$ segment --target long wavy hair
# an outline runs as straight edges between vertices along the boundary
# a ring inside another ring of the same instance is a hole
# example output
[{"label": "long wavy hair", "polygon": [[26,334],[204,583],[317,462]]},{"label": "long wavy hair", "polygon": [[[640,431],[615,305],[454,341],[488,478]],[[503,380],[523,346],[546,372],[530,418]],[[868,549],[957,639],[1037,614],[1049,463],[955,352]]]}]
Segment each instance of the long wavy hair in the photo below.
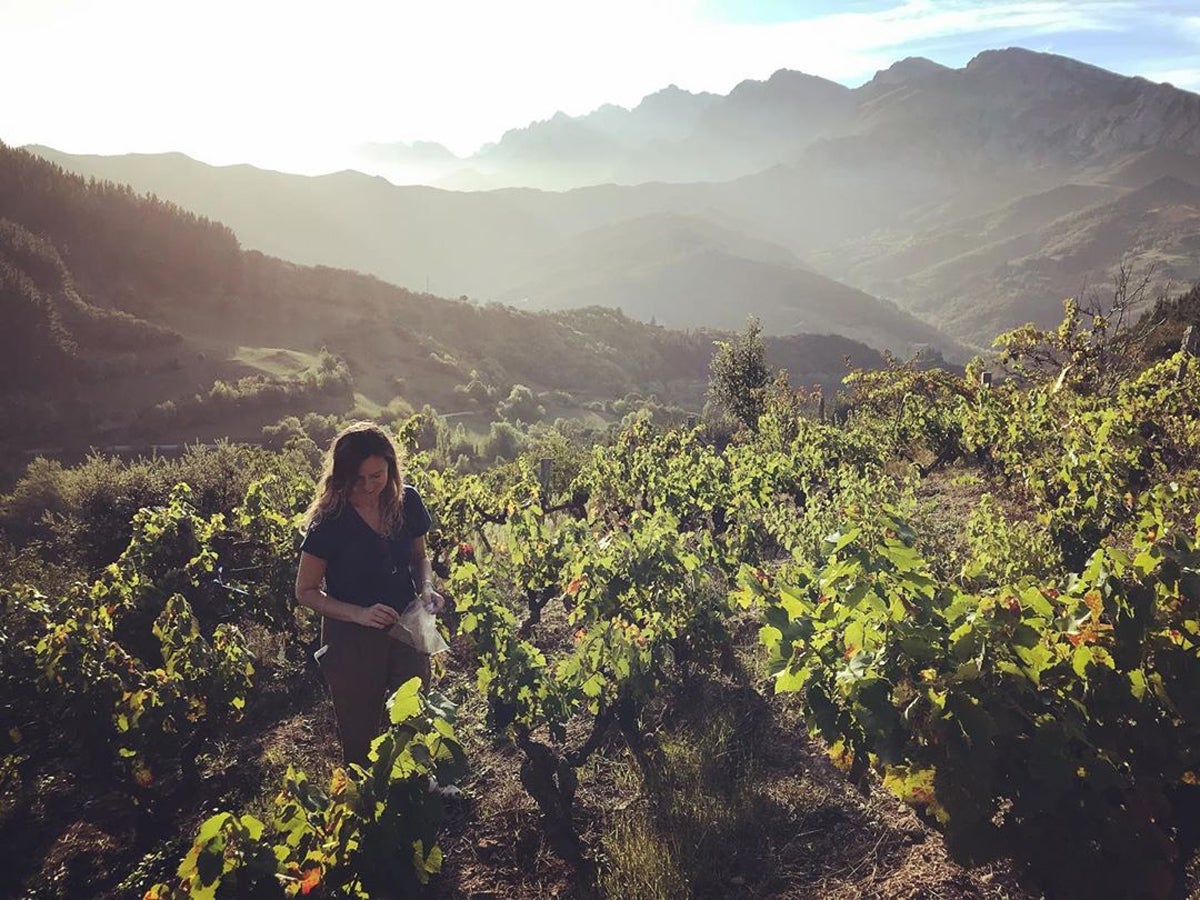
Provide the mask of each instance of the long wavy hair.
[{"label": "long wavy hair", "polygon": [[391,439],[383,429],[371,422],[357,422],[344,428],[335,438],[327,454],[324,469],[318,484],[317,494],[305,517],[305,528],[338,515],[348,502],[363,462],[374,456],[385,458],[388,468],[388,478],[379,498],[382,521],[386,533],[394,533],[403,523],[403,474],[400,469],[397,452]]}]

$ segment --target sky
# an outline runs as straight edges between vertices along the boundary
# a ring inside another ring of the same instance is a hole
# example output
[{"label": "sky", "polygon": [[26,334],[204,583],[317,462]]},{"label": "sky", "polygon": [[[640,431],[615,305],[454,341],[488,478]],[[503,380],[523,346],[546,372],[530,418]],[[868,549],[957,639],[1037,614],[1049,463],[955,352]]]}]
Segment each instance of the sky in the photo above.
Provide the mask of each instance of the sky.
[{"label": "sky", "polygon": [[580,116],[607,102],[629,107],[668,84],[725,94],[743,79],[763,79],[783,67],[857,86],[902,57],[921,56],[958,68],[984,49],[1012,46],[1062,54],[1116,71],[1200,92],[1200,0],[976,0],[396,0],[0,0],[0,140],[10,145],[41,144],[71,153],[182,152],[211,164],[248,163],[309,174],[346,168],[359,147],[370,142],[437,141],[463,157],[514,129],[561,112]]}]

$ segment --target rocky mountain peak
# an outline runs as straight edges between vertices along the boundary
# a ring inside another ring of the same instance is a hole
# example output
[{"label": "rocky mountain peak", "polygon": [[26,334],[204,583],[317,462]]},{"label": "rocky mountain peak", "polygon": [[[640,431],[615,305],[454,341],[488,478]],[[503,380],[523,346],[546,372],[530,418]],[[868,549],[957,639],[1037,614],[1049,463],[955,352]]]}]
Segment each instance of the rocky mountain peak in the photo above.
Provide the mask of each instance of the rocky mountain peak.
[{"label": "rocky mountain peak", "polygon": [[968,78],[987,81],[996,88],[1018,87],[1044,94],[1054,94],[1082,90],[1110,89],[1127,86],[1131,79],[1105,69],[1063,56],[1015,47],[982,51],[971,60],[962,71]]},{"label": "rocky mountain peak", "polygon": [[758,103],[777,102],[806,102],[823,99],[836,100],[848,98],[851,91],[843,85],[820,77],[789,69],[779,69],[764,81],[747,79],[741,82],[732,89],[727,99],[732,104],[749,101]]},{"label": "rocky mountain peak", "polygon": [[674,84],[670,85],[644,97],[634,109],[634,113],[640,116],[692,116],[697,115],[721,99],[718,95],[706,92],[694,93],[683,89]]},{"label": "rocky mountain peak", "polygon": [[923,57],[908,57],[895,63],[886,69],[877,71],[874,77],[862,87],[869,89],[895,86],[938,74],[952,71],[950,68]]}]

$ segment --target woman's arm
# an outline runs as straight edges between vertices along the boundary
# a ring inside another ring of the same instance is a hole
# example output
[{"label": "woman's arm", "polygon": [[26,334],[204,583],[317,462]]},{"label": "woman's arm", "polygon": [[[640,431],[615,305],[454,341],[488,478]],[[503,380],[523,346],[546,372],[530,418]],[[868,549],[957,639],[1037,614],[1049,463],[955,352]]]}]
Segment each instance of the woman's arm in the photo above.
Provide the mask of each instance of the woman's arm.
[{"label": "woman's arm", "polygon": [[326,560],[302,551],[295,584],[295,598],[300,604],[312,609],[322,616],[374,628],[386,628],[398,622],[398,613],[391,607],[385,604],[376,604],[370,607],[364,607],[338,600],[328,595],[322,586],[326,570]]},{"label": "woman's arm", "polygon": [[426,545],[424,535],[413,539],[412,549],[410,557],[410,568],[417,590],[418,597],[430,611],[435,613],[440,612],[444,604],[444,598],[434,590],[432,567],[426,551]]}]

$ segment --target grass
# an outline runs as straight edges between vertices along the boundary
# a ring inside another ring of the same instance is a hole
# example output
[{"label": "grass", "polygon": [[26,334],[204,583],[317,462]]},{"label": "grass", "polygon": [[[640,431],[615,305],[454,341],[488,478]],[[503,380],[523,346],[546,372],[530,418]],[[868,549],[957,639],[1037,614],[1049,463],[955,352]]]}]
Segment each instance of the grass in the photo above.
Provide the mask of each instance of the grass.
[{"label": "grass", "polygon": [[689,879],[680,862],[681,850],[677,836],[663,833],[660,821],[648,809],[641,807],[615,818],[603,842],[603,849],[613,867],[601,875],[600,885],[603,895],[610,897],[636,897],[648,900],[673,900],[690,896]]},{"label": "grass", "polygon": [[355,392],[353,396],[354,402],[354,409],[348,414],[349,418],[368,419],[373,419],[379,416],[384,408],[382,405],[372,400],[364,394],[360,392]]},{"label": "grass", "polygon": [[607,816],[601,846],[607,864],[601,883],[604,896],[649,898],[722,897],[738,893],[754,882],[763,884],[774,880],[775,868],[763,852],[771,844],[766,830],[779,817],[762,764],[771,718],[758,694],[750,688],[707,677],[680,690],[691,702],[679,697],[667,702],[673,717],[654,730],[651,754],[639,763],[626,755],[627,776],[638,799]]},{"label": "grass", "polygon": [[704,672],[666,692],[659,710],[643,723],[654,750],[638,764],[629,753],[610,754],[595,767],[613,766],[605,781],[611,804],[598,824],[602,897],[656,900],[683,898],[945,898],[953,900],[1026,896],[1002,868],[994,885],[988,872],[967,873],[949,861],[942,840],[876,783],[852,786],[834,766],[820,743],[809,739],[794,699],[773,698],[748,626],[737,630],[738,658],[732,673]]},{"label": "grass", "polygon": [[289,378],[307,369],[316,369],[320,363],[319,357],[315,354],[280,348],[237,346],[230,356],[232,362],[240,363],[267,375],[283,378]]}]

